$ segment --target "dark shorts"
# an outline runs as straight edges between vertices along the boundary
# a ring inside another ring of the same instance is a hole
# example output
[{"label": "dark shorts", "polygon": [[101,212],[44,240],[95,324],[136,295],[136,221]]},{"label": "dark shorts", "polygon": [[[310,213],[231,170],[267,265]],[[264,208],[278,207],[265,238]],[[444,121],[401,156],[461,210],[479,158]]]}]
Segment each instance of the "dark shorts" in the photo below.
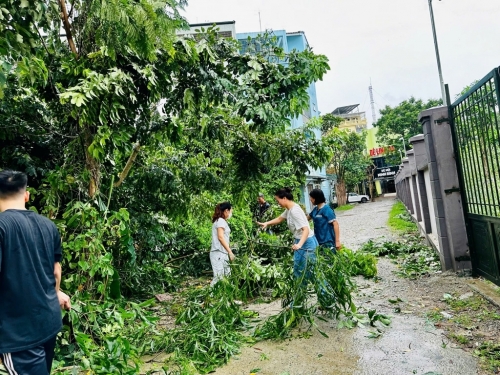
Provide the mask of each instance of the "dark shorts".
[{"label": "dark shorts", "polygon": [[0,354],[4,365],[9,375],[49,375],[51,369],[54,356],[54,352],[56,341],[56,335],[52,338],[40,345],[30,349],[18,352]]}]

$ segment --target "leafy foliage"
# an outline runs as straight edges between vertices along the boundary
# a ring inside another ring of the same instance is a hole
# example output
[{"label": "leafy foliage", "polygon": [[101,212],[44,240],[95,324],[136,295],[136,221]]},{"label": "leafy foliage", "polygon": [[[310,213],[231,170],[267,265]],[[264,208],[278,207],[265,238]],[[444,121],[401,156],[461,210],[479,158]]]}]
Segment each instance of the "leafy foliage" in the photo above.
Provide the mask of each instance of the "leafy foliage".
[{"label": "leafy foliage", "polygon": [[330,113],[326,113],[328,114],[323,115],[320,117],[321,127],[322,134],[326,134],[334,128],[338,128],[341,122],[342,124],[343,120],[343,119]]},{"label": "leafy foliage", "polygon": [[385,242],[375,242],[371,240],[364,244],[359,251],[373,255],[378,257],[383,256],[387,256],[392,259],[398,264],[398,270],[396,273],[400,276],[407,278],[417,278],[437,272],[441,269],[439,258],[435,251],[430,247],[423,244],[422,239],[415,235],[407,235],[404,240],[393,242],[389,241]]},{"label": "leafy foliage", "polygon": [[410,147],[409,139],[414,136],[422,133],[420,122],[418,120],[419,113],[430,108],[442,105],[442,100],[429,99],[427,102],[412,97],[393,107],[387,106],[380,110],[380,117],[374,126],[379,128],[377,133],[377,137],[382,144],[387,145],[393,145],[397,149],[403,150],[403,144],[400,138],[404,138],[404,141],[407,148]]},{"label": "leafy foliage", "polygon": [[361,275],[367,278],[374,278],[377,274],[377,261],[376,257],[372,254],[366,253],[362,251],[358,251],[354,252],[351,249],[343,248],[338,250],[339,256],[346,257],[346,264],[350,266],[349,274],[353,276]]},{"label": "leafy foliage", "polygon": [[[234,302],[235,298],[247,300],[272,288],[275,298],[291,294],[290,270],[276,261],[290,262],[290,253],[276,237],[263,234],[251,246],[243,235],[233,237],[241,246],[230,283],[223,283],[212,292],[208,288],[188,296],[186,307],[177,319],[181,328],[170,333],[158,332],[153,315],[147,311],[152,301],[133,302],[151,297],[155,293],[180,289],[180,276],[198,276],[208,269],[207,252],[210,241],[210,217],[215,203],[227,198],[235,203],[234,233],[250,233],[253,225],[248,200],[263,188],[270,197],[278,187],[291,186],[297,191],[307,169],[321,167],[328,159],[328,148],[315,137],[311,128],[289,130],[290,118],[301,115],[310,103],[306,89],[329,69],[326,57],[309,50],[284,54],[276,48],[272,52],[287,63],[282,65],[264,53],[240,54],[238,42],[217,37],[215,28],[204,29],[196,38],[178,36],[175,32],[187,26],[179,12],[186,3],[182,0],[43,1],[39,0],[8,0],[2,4],[0,19],[0,94],[6,97],[0,104],[0,167],[26,171],[30,176],[31,208],[55,220],[63,237],[63,289],[72,295],[74,309],[64,317],[65,327],[58,340],[57,358],[61,367],[73,366],[98,374],[136,374],[142,354],[175,349],[176,364],[207,371],[225,362],[244,339],[239,329],[245,327],[248,317]],[[336,297],[334,309],[352,309],[350,276],[340,277],[324,269]],[[199,339],[214,338],[212,347],[201,347],[197,338],[188,335],[190,326],[198,329]],[[338,269],[345,267],[337,256]],[[225,325],[229,316],[234,325]]]},{"label": "leafy foliage", "polygon": [[370,159],[362,154],[365,149],[365,135],[360,135],[356,133],[338,129],[333,127],[327,134],[322,137],[330,152],[330,159],[327,170],[330,173],[335,174],[337,178],[336,191],[338,206],[346,205],[347,197],[347,189],[352,188],[367,177],[367,168],[371,163]]}]

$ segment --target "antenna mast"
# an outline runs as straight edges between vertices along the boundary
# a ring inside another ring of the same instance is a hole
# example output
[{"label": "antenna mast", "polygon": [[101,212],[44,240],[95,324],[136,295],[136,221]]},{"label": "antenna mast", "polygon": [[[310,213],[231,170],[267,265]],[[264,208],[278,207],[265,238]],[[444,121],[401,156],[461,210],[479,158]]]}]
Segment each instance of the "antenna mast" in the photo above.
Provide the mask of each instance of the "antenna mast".
[{"label": "antenna mast", "polygon": [[374,124],[376,121],[376,116],[374,103],[373,92],[371,81],[370,79],[369,93],[370,95],[371,108],[372,114],[372,118]]}]

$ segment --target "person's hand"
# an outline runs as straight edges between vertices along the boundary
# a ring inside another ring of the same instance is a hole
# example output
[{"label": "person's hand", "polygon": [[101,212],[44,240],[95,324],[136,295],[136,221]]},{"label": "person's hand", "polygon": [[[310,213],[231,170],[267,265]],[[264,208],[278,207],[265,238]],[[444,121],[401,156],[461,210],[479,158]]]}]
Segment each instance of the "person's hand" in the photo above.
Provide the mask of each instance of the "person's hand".
[{"label": "person's hand", "polygon": [[267,222],[261,223],[262,222],[257,222],[257,223],[261,228],[262,230],[266,229],[267,225],[268,226]]},{"label": "person's hand", "polygon": [[341,245],[340,241],[336,241],[336,245],[335,245],[337,250],[341,249],[342,247],[342,243]]},{"label": "person's hand", "polygon": [[292,245],[292,250],[293,250],[295,251],[300,249],[302,247],[297,244],[293,244],[295,245]]},{"label": "person's hand", "polygon": [[231,262],[235,260],[236,257],[235,257],[234,253],[230,252],[229,253],[229,258]]},{"label": "person's hand", "polygon": [[71,304],[70,297],[63,292],[61,291],[57,291],[57,294],[59,302],[60,308],[66,310],[70,310],[71,308]]}]

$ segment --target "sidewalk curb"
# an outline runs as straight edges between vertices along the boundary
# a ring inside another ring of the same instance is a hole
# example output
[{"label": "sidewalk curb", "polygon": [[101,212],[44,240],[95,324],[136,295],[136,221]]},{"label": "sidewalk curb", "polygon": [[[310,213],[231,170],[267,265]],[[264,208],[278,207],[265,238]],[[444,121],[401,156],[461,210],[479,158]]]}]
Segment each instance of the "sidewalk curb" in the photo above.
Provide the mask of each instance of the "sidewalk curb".
[{"label": "sidewalk curb", "polygon": [[475,279],[467,282],[467,284],[471,289],[479,294],[495,306],[500,308],[500,294],[498,293],[499,287],[492,285],[490,285],[479,279]]}]

